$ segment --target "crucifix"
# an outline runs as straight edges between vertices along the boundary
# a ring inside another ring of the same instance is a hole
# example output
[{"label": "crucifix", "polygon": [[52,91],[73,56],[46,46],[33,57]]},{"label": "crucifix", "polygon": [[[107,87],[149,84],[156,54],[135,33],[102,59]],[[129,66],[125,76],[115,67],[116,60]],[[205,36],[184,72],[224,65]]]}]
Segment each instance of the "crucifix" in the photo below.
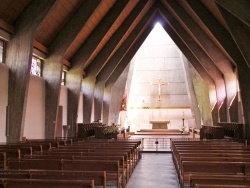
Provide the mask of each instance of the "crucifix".
[{"label": "crucifix", "polygon": [[151,83],[151,85],[157,85],[158,89],[158,101],[161,101],[161,86],[165,85],[169,85],[169,83],[167,82],[161,82],[161,78],[159,76],[158,81],[159,82]]}]

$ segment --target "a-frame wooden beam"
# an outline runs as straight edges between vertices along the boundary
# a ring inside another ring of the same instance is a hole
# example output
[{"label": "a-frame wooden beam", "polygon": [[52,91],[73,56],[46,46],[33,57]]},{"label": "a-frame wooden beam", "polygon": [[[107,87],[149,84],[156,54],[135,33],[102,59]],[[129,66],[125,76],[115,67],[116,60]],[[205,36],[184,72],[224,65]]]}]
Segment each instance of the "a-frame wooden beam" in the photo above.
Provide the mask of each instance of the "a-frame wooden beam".
[{"label": "a-frame wooden beam", "polygon": [[111,104],[111,98],[112,98],[111,94],[111,90],[114,84],[119,77],[127,66],[133,57],[144,41],[152,30],[154,26],[155,25],[151,23],[139,36],[134,42],[120,62],[113,72],[111,76],[108,79],[105,84],[104,96],[103,105],[103,122],[108,123],[106,124],[110,123],[109,120],[111,118],[115,120],[116,121],[118,120],[118,116],[117,115],[116,119],[108,115],[111,115],[110,110],[110,108],[113,108],[109,105],[115,105],[115,109],[113,109],[111,110],[117,113],[112,113],[113,115],[119,113],[121,99],[124,92],[123,92],[125,88],[123,88],[122,92],[118,93],[120,94],[114,97],[117,99],[120,99],[120,103],[118,100],[118,105],[113,103]]},{"label": "a-frame wooden beam", "polygon": [[[88,88],[92,87],[91,91],[93,91],[92,95],[94,98],[94,121],[101,119],[101,111],[102,107],[101,104],[96,101],[94,96],[98,95],[100,96],[103,91],[103,89],[95,86],[97,86],[96,83],[91,82],[90,84],[89,79],[95,79],[97,75],[105,65],[109,59],[119,43],[122,39],[128,30],[147,3],[147,1],[140,1],[135,7],[117,30],[112,36],[95,58],[91,63],[86,70],[87,74],[87,75],[84,79],[82,84],[83,88],[86,84]],[[90,92],[89,95],[91,95]]]},{"label": "a-frame wooden beam", "polygon": [[[192,0],[187,0],[189,1],[184,1],[188,3],[188,4],[199,18],[209,30],[220,44],[223,48],[226,54],[227,52],[228,56],[230,56],[232,60],[237,66],[238,71],[240,74],[247,74],[243,72],[249,71],[248,70],[247,63],[246,63],[233,38],[227,29],[222,26],[219,22],[207,9],[200,1]],[[241,76],[239,76],[239,80],[241,80]],[[234,72],[238,72],[236,70],[236,68]],[[244,91],[242,90],[242,92],[246,92]],[[237,114],[238,116],[241,114]],[[243,87],[246,88],[248,87]]]},{"label": "a-frame wooden beam", "polygon": [[249,26],[250,26],[250,10],[249,12],[250,5],[250,1],[248,0],[236,0],[238,1],[232,0],[215,0],[216,4],[218,4],[232,14],[240,20],[245,24]]},{"label": "a-frame wooden beam", "polygon": [[[71,60],[72,67],[69,71],[69,72],[73,72],[75,76],[79,77],[78,78],[82,77],[82,69],[83,67],[87,62],[90,57],[101,41],[105,36],[128,2],[128,0],[124,0],[126,1],[117,1],[97,26],[76,53]],[[75,92],[80,94],[81,89],[82,90],[84,96],[83,115],[83,122],[90,122],[91,118],[91,111],[92,107],[93,95],[88,94],[93,92],[93,88],[83,85],[82,88],[81,88],[82,80],[78,79],[78,82],[76,79],[73,86],[72,84],[72,88]],[[72,105],[78,106],[78,99],[76,100],[71,102]],[[95,83],[95,77],[94,79],[89,81]],[[74,116],[77,112],[77,111],[75,112],[71,112]]]},{"label": "a-frame wooden beam", "polygon": [[[147,24],[148,20],[150,20],[155,10],[155,6],[152,6],[143,17],[142,19],[133,30],[132,32],[119,48],[114,54],[107,62],[99,73],[96,78],[95,88],[94,95],[95,103],[94,101],[95,108],[94,112],[94,116],[96,120],[101,119],[102,105],[104,90],[104,86],[107,79],[112,73],[113,72],[115,68],[121,60],[124,55],[127,51],[136,38],[137,36],[145,26]],[[123,23],[124,25],[128,25],[128,23],[131,18],[128,17],[128,20]]]},{"label": "a-frame wooden beam", "polygon": [[177,1],[171,0],[167,0],[168,3],[166,5],[169,11],[173,13],[178,17],[178,21],[182,23],[189,31],[196,40],[201,45],[205,52],[206,52],[217,67],[223,74],[225,82],[226,94],[227,100],[226,98],[223,104],[224,106],[225,104],[225,108],[220,108],[220,121],[223,122],[227,122],[228,120],[227,116],[229,113],[228,108],[232,99],[233,99],[237,91],[236,88],[237,81],[237,77],[234,71],[235,67],[233,63],[228,59],[209,37],[201,28],[189,15],[181,6]]},{"label": "a-frame wooden beam", "polygon": [[[216,101],[215,85],[214,81],[204,68],[200,63],[198,59],[196,58],[192,52],[188,47],[176,33],[172,28],[168,26],[168,25],[164,20],[164,18],[162,18],[161,24],[165,30],[175,43],[189,61],[193,66],[196,70],[207,85],[208,86],[210,101],[210,106],[212,107]],[[198,105],[194,106],[195,109],[193,109],[195,113],[195,117],[199,117],[196,121],[197,128],[199,128],[201,116],[202,115],[200,111],[199,113]],[[203,108],[201,107],[205,104],[199,104],[200,108]]]},{"label": "a-frame wooden beam", "polygon": [[[71,44],[75,39],[92,14],[99,4],[100,0],[95,1],[84,1],[73,16],[70,19],[50,45],[49,48],[50,53],[49,57],[45,61],[43,69],[43,76],[46,81],[45,109],[45,138],[50,139],[55,138],[56,129],[57,115],[59,103],[60,94],[61,86],[61,77],[63,68],[64,56]],[[70,100],[74,100],[74,92],[71,88],[74,82],[74,79],[78,79],[78,77],[74,77],[74,74],[68,74],[66,78],[67,86],[69,90],[69,96]],[[69,109],[73,108],[69,100],[68,105]],[[71,128],[75,126],[71,125]],[[79,93],[78,94],[76,97],[78,97]]]},{"label": "a-frame wooden beam", "polygon": [[210,76],[214,79],[216,87],[217,98],[219,105],[223,105],[226,96],[225,85],[224,79],[222,73],[218,69],[210,58],[188,33],[183,29],[180,25],[169,12],[161,7],[159,7],[160,11],[164,17],[169,26],[171,26],[175,31],[181,38],[183,41],[197,58],[201,64],[206,70]]},{"label": "a-frame wooden beam", "polygon": [[24,120],[26,109],[27,101],[27,97],[30,75],[30,70],[32,57],[33,43],[34,37],[36,33],[37,29],[42,22],[44,18],[53,6],[56,1],[52,0],[46,0],[42,1],[31,1],[31,2],[16,21],[14,25],[16,32],[8,43],[6,53],[6,65],[10,68],[9,84],[8,107],[8,116],[9,116],[7,129],[8,133],[7,140],[8,143],[12,143],[20,141],[23,135],[24,125]]},{"label": "a-frame wooden beam", "polygon": [[[250,35],[246,28],[245,24],[243,23],[237,18],[229,12],[223,8],[220,4],[217,4],[218,7],[223,17],[226,22],[232,36],[236,42],[239,49],[249,67],[250,63],[250,56],[248,52],[249,52],[250,48],[249,46],[250,42]],[[238,65],[239,79],[239,84],[241,92],[242,103],[243,107],[245,125],[244,130],[244,135],[247,139],[250,135],[249,129],[250,123],[250,103],[249,96],[250,92],[249,85],[250,79],[249,68],[245,68],[247,67],[242,63],[240,62],[236,65]]]}]

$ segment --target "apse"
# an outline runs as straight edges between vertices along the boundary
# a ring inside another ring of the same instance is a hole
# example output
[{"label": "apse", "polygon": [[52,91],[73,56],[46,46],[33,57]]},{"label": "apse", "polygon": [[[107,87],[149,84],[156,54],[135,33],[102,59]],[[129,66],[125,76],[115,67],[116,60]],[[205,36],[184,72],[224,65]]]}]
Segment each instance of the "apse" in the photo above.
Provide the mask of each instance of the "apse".
[{"label": "apse", "polygon": [[132,70],[132,79],[130,84],[130,88],[128,88],[129,94],[128,92],[127,118],[132,131],[137,131],[141,129],[148,129],[153,128],[149,121],[170,121],[168,128],[171,129],[179,129],[183,124],[183,117],[186,125],[188,128],[188,121],[193,118],[190,106],[190,101],[187,86],[184,67],[181,56],[183,56],[181,52],[159,23],[157,23],[137,52],[133,59],[135,63]]}]

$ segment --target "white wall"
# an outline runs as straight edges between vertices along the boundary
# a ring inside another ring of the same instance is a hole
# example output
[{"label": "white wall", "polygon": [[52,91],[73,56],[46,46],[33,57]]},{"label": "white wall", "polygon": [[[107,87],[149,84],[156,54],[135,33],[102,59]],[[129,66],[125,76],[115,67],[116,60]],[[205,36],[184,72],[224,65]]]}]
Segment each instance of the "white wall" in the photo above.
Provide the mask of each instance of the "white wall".
[{"label": "white wall", "polygon": [[[27,102],[26,113],[24,119],[24,132],[23,136],[29,139],[41,139],[45,138],[45,82],[43,78],[31,75],[30,80],[28,91]],[[6,107],[8,103],[8,87],[9,69],[4,64],[0,63],[0,142],[6,142],[6,135],[5,137],[6,129]],[[67,101],[68,91],[67,87],[63,86],[62,85],[61,90],[59,105],[63,106],[63,125],[67,125]]]},{"label": "white wall", "polygon": [[6,129],[6,107],[8,103],[8,87],[9,69],[4,64],[0,63],[0,142],[6,142],[6,135],[5,137]]},{"label": "white wall", "polygon": [[[190,104],[186,82],[179,49],[161,26],[159,27],[155,27],[139,49],[134,57],[135,62],[129,95],[127,114],[131,127],[131,131],[137,131],[140,129],[148,129],[152,126],[149,122],[152,120],[170,120],[169,129],[179,129],[183,124],[182,118],[184,112],[185,120],[184,124],[188,126],[188,119],[192,118],[192,112],[191,114]],[[161,100],[158,100],[159,92],[157,83],[159,78],[161,79],[161,83],[166,81],[170,85],[162,85],[160,89]]]},{"label": "white wall", "polygon": [[24,132],[23,136],[27,138],[28,139],[41,139],[45,138],[45,82],[42,78],[35,76],[31,75],[30,77],[30,81],[28,90],[27,103],[26,112],[24,120]]}]

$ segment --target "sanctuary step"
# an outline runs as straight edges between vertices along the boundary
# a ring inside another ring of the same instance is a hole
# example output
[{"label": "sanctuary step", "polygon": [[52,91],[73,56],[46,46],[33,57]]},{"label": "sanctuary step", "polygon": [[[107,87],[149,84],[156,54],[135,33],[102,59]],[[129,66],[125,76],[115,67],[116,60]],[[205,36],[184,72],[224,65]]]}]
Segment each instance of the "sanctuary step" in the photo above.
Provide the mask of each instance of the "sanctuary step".
[{"label": "sanctuary step", "polygon": [[134,134],[137,135],[188,135],[189,133],[190,132],[184,133],[183,133],[178,129],[142,129],[138,131]]},{"label": "sanctuary step", "polygon": [[182,132],[178,129],[139,129],[141,130],[137,131],[138,132]]}]

